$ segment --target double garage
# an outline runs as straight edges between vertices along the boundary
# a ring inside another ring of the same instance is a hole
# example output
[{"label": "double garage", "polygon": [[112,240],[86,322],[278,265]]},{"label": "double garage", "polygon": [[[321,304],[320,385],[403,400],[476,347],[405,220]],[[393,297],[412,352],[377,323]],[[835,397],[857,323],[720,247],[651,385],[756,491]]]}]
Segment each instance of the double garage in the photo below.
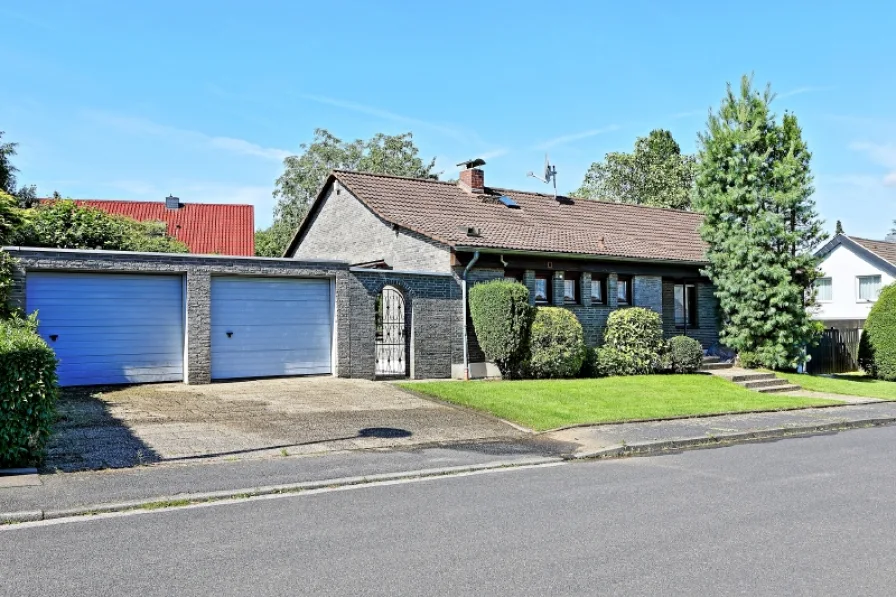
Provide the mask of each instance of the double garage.
[{"label": "double garage", "polygon": [[205,273],[197,277],[200,282],[188,285],[189,271],[173,274],[157,273],[76,271],[29,271],[24,289],[25,311],[38,313],[39,332],[59,357],[58,377],[62,386],[178,381],[187,379],[188,353],[206,352],[211,380],[333,373],[335,279],[326,277],[308,278]]}]

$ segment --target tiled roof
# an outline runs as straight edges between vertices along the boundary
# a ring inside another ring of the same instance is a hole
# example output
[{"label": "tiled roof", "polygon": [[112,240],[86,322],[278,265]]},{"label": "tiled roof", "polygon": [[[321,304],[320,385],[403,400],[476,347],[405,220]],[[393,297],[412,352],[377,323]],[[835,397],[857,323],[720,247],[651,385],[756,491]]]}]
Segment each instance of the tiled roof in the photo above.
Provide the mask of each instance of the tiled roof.
[{"label": "tiled roof", "polygon": [[896,243],[884,241],[867,239],[851,236],[847,237],[859,245],[875,254],[896,267]]},{"label": "tiled roof", "polygon": [[[697,231],[702,218],[699,214],[675,210],[562,197],[558,200],[551,195],[487,187],[483,195],[470,194],[453,183],[337,170],[331,178],[335,177],[382,219],[454,247],[489,248],[521,251],[597,255],[620,258],[704,263],[706,246]],[[502,195],[509,196],[519,205],[519,209],[508,208],[497,200]],[[478,229],[479,236],[467,235],[470,227]]]},{"label": "tiled roof", "polygon": [[109,214],[125,216],[140,221],[162,221],[166,223],[168,234],[186,244],[192,253],[249,256],[254,255],[254,207],[250,205],[185,203],[178,209],[167,209],[164,201],[152,202],[121,200],[76,199],[75,204],[97,208]]}]

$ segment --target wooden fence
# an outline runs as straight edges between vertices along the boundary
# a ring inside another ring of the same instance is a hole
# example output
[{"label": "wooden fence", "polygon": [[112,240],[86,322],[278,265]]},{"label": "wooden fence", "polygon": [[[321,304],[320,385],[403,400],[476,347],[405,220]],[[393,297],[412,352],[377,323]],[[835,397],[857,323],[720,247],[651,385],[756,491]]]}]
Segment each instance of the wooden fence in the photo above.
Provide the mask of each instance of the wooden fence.
[{"label": "wooden fence", "polygon": [[818,345],[809,349],[808,354],[812,357],[807,366],[807,372],[813,374],[831,374],[852,372],[858,370],[858,352],[861,329],[848,329],[828,328],[823,333]]}]

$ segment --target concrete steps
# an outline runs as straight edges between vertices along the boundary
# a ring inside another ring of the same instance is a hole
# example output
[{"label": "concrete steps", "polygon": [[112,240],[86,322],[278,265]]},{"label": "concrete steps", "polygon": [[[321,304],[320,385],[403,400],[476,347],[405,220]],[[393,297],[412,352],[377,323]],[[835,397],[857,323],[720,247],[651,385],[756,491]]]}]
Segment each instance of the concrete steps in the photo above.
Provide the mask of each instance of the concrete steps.
[{"label": "concrete steps", "polygon": [[723,363],[719,357],[715,356],[705,356],[703,360],[703,364],[700,370],[703,371],[710,372],[714,370],[727,369],[732,367],[734,363]]},{"label": "concrete steps", "polygon": [[722,363],[718,357],[706,357],[700,370],[727,379],[747,389],[761,393],[776,393],[800,390],[800,387],[777,377],[774,373],[762,372],[734,367],[733,363]]}]

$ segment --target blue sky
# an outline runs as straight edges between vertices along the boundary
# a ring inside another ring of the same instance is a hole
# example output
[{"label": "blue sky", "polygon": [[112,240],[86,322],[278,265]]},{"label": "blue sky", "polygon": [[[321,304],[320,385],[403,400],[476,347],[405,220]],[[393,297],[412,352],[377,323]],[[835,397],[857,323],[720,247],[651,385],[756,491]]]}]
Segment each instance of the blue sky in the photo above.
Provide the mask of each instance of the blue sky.
[{"label": "blue sky", "polygon": [[6,140],[19,142],[20,181],[73,197],[160,200],[171,192],[186,201],[254,203],[257,226],[269,225],[274,201],[271,194],[283,160],[322,127],[345,139],[412,131],[424,157],[435,157],[445,177],[456,177],[456,161],[485,156],[487,184],[521,189],[548,190],[525,173],[540,169],[547,151],[558,168],[561,192],[577,188],[588,165],[610,151],[631,150],[636,137],[656,128],[668,128],[686,151],[694,151],[709,108],[717,107],[727,84],[752,71],[758,84],[771,83],[778,96],[774,107],[797,113],[813,156],[817,204],[830,229],[841,218],[847,233],[882,238],[896,214],[896,84],[894,75],[896,3],[888,2],[625,2],[314,2],[82,2],[4,3],[0,8],[4,31],[0,126]]}]

